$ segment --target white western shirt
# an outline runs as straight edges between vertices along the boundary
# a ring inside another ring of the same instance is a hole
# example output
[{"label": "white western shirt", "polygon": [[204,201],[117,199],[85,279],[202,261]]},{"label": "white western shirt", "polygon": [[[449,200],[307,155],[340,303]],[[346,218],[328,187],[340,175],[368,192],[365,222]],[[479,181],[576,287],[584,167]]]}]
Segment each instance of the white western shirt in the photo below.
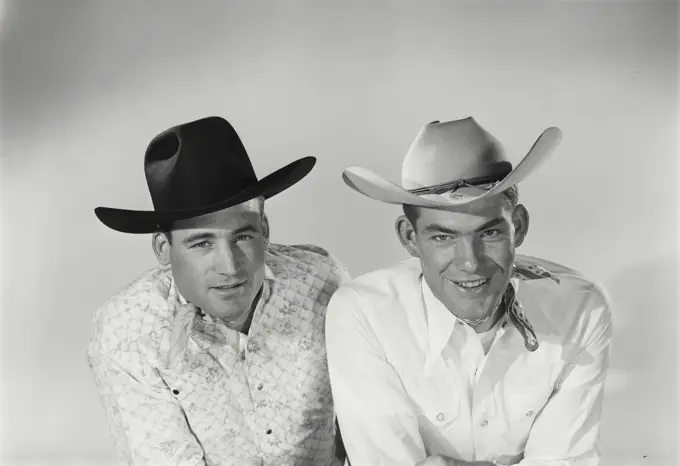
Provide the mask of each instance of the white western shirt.
[{"label": "white western shirt", "polygon": [[[599,463],[597,444],[604,384],[608,366],[612,332],[611,315],[607,297],[599,286],[568,268],[532,257],[517,255],[512,282],[521,311],[538,338],[538,348],[532,352],[525,347],[525,340],[506,314],[495,327],[489,350],[486,355],[480,337],[473,329],[455,318],[434,296],[423,279],[419,260],[413,259],[356,278],[339,289],[329,303],[326,322],[326,343],[332,391],[343,440],[352,466],[412,466],[435,453],[468,461],[489,461],[499,465],[519,464],[525,466],[593,466]],[[537,271],[548,278],[536,277]]]}]

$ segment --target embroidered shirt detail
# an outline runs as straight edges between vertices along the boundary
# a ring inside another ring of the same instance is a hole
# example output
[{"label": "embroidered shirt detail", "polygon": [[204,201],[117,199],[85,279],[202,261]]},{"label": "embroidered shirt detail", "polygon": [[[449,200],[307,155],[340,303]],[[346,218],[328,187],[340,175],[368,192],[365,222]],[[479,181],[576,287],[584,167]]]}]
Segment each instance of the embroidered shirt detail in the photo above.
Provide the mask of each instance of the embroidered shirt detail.
[{"label": "embroidered shirt detail", "polygon": [[170,268],[162,267],[151,270],[108,301],[95,315],[88,356],[119,456],[128,464],[153,465],[329,465],[339,464],[335,456],[335,420],[327,369],[323,326],[327,302],[340,284],[349,278],[346,270],[330,255],[319,247],[270,245],[266,255],[268,271],[267,288],[256,308],[247,338],[206,316],[182,299],[174,288]]}]

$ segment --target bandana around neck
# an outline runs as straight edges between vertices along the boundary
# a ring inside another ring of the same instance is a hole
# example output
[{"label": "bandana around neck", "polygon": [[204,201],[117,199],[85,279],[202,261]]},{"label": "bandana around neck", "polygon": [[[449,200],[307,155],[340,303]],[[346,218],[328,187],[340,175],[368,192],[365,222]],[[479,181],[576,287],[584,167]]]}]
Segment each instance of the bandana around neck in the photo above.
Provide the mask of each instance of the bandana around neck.
[{"label": "bandana around neck", "polygon": [[[526,349],[531,352],[535,351],[539,347],[539,343],[533,327],[523,311],[521,301],[517,298],[515,288],[513,284],[509,283],[500,305],[505,311],[507,317],[523,337]],[[514,265],[511,279],[526,281],[549,278],[559,284],[560,280],[546,269],[534,264],[519,267]]]}]

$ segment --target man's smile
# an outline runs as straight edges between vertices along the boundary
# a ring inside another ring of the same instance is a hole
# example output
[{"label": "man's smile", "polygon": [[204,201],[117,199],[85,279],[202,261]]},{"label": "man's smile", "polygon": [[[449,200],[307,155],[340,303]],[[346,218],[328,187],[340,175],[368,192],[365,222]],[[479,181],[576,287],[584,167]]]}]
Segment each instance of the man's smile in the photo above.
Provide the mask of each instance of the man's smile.
[{"label": "man's smile", "polygon": [[242,281],[231,283],[218,285],[210,287],[210,290],[220,294],[230,294],[235,292],[239,290],[243,286],[247,283],[247,280],[242,280]]},{"label": "man's smile", "polygon": [[462,292],[468,294],[472,293],[477,294],[485,290],[490,282],[490,278],[477,278],[470,280],[457,280],[446,278],[446,280],[453,284]]}]

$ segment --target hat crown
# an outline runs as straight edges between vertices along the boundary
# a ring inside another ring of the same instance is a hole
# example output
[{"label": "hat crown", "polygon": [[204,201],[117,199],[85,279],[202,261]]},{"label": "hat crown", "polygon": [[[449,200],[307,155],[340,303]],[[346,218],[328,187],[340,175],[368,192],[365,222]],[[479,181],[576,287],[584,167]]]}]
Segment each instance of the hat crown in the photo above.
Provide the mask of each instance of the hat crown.
[{"label": "hat crown", "polygon": [[441,123],[437,121],[428,124],[423,127],[411,145],[404,159],[402,167],[402,186],[407,190],[439,185],[462,179],[493,175],[498,173],[500,167],[505,167],[509,164],[502,143],[477,123],[471,116],[467,118]]},{"label": "hat crown", "polygon": [[155,210],[183,210],[199,208],[219,202],[229,198],[258,182],[257,178],[246,150],[232,125],[221,117],[208,117],[173,127],[157,135],[149,144],[145,154],[144,165],[146,180]]}]

